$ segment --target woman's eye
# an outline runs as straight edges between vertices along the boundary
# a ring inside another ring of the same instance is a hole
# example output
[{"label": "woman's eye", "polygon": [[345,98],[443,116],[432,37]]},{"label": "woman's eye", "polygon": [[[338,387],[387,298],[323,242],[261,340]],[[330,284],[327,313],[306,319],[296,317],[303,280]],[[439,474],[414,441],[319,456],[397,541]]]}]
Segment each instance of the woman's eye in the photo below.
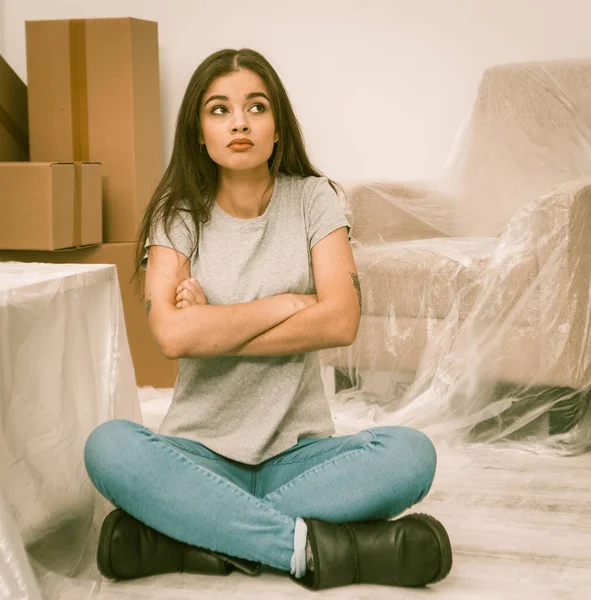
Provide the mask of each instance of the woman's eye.
[{"label": "woman's eye", "polygon": [[[212,114],[223,114],[221,113],[216,113],[214,112],[218,109],[222,109],[225,111],[227,110],[226,107],[219,105],[221,106],[217,106],[212,109]],[[263,112],[267,109],[266,108],[263,104],[259,103],[252,106],[254,107],[251,108],[257,107],[259,107],[263,110],[259,110],[256,112]]]}]

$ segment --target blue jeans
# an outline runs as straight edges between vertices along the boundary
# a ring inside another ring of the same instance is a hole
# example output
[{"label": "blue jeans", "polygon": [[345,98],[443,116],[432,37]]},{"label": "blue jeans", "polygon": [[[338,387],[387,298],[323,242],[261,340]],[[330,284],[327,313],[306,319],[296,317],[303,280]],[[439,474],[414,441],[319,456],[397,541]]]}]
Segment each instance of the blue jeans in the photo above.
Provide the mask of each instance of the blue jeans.
[{"label": "blue jeans", "polygon": [[289,571],[294,553],[295,518],[314,518],[337,523],[352,521],[388,519],[399,514],[424,498],[430,489],[436,469],[436,452],[430,440],[419,431],[403,427],[377,427],[344,437],[301,439],[296,445],[258,465],[250,465],[227,459],[197,442],[183,438],[156,434],[148,428],[126,420],[114,420],[102,424],[92,431],[85,445],[85,465],[90,478],[98,491],[113,504],[159,532],[182,542]]}]

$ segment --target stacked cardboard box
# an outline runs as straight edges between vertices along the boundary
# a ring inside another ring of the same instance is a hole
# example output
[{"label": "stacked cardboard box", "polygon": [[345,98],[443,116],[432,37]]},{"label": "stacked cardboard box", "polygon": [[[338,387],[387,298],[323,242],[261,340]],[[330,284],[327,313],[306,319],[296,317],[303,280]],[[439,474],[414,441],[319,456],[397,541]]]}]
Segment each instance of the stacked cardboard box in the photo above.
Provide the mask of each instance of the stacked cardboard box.
[{"label": "stacked cardboard box", "polygon": [[27,104],[27,88],[14,71],[2,57],[0,57],[0,161],[29,161],[29,150]]},{"label": "stacked cardboard box", "polygon": [[[162,173],[162,161],[157,23],[133,18],[26,21],[28,143],[31,163],[0,163],[0,261],[71,263],[109,263],[117,266],[129,339],[138,385],[172,387],[176,376],[176,361],[169,361],[160,354],[149,332],[139,289],[131,282],[138,225]],[[14,153],[10,161],[19,160]]]},{"label": "stacked cardboard box", "polygon": [[103,239],[104,243],[136,241],[138,223],[162,174],[162,163],[157,22],[125,18],[26,22],[26,34],[30,153],[32,161],[99,161],[103,168]]},{"label": "stacked cardboard box", "polygon": [[0,249],[49,250],[99,244],[102,239],[101,179],[100,163],[51,163],[7,162],[0,164]]}]

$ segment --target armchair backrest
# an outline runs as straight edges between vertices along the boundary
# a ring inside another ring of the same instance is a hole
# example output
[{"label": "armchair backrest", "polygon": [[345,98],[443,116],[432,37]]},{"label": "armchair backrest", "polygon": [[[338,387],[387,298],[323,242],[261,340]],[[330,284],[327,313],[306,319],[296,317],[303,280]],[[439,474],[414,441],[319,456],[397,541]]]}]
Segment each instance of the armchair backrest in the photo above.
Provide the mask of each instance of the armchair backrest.
[{"label": "armchair backrest", "polygon": [[495,236],[500,234],[511,217],[523,206],[563,182],[575,179],[591,172],[591,58],[498,65],[487,69],[482,78],[472,112],[461,131],[449,160],[442,182],[457,199],[457,227],[459,235],[478,236]]}]

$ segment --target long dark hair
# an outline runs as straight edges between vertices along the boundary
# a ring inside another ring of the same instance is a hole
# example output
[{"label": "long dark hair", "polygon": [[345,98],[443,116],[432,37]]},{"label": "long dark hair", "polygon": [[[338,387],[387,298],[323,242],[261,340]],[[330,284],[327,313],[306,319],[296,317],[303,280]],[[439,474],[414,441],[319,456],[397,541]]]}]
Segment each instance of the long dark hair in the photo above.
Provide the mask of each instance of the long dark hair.
[{"label": "long dark hair", "polygon": [[[201,133],[199,110],[204,93],[217,78],[246,68],[258,75],[266,84],[277,131],[279,138],[269,159],[270,184],[267,190],[271,188],[278,172],[290,175],[321,177],[325,175],[312,165],[307,155],[300,127],[281,79],[265,57],[252,49],[243,48],[239,50],[225,49],[215,52],[204,60],[197,68],[190,79],[178,113],[173,148],[170,162],[145,211],[139,227],[139,236],[136,249],[134,279],[138,285],[143,273],[139,263],[143,255],[146,241],[155,222],[162,221],[166,233],[169,237],[171,223],[177,211],[188,211],[193,219],[195,234],[195,244],[191,254],[197,250],[200,222],[208,222],[219,185],[218,166],[205,151],[199,151],[199,137]],[[343,188],[328,178],[332,188],[337,192],[336,187]]]}]

